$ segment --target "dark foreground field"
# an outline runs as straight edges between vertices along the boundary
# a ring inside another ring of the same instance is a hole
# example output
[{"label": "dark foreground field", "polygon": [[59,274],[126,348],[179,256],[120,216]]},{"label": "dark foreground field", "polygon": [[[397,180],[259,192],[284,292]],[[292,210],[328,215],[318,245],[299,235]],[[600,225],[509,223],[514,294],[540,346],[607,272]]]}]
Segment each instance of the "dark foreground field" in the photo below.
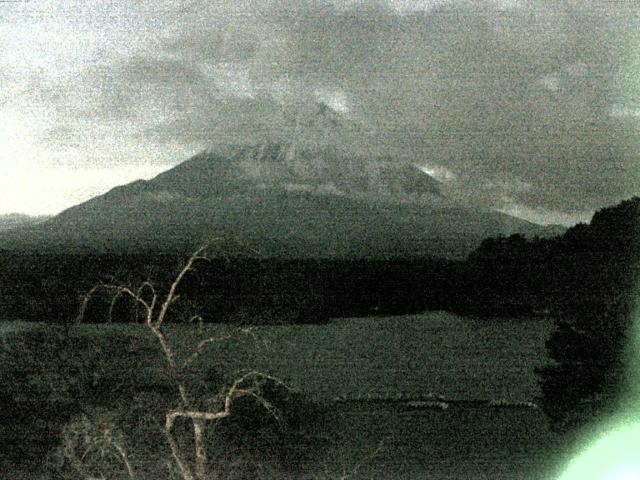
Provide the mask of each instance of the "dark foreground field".
[{"label": "dark foreground field", "polygon": [[543,480],[555,478],[564,454],[560,452],[563,447],[560,437],[550,432],[544,415],[538,410],[518,408],[490,408],[466,405],[458,405],[445,410],[428,410],[413,412],[403,412],[387,407],[372,408],[344,407],[341,412],[342,433],[332,468],[333,472],[340,472],[340,463],[352,467],[358,458],[362,464],[351,478],[364,479],[430,479],[434,480],[457,479],[510,479]]},{"label": "dark foreground field", "polygon": [[[311,468],[309,478],[319,479],[554,479],[567,447],[560,437],[550,431],[545,416],[538,408],[488,406],[490,402],[535,402],[539,392],[534,368],[547,362],[544,344],[552,325],[546,320],[521,321],[468,319],[435,312],[422,315],[382,318],[337,319],[326,325],[260,327],[236,340],[215,345],[206,352],[207,363],[222,365],[228,370],[251,366],[285,379],[293,388],[329,406],[328,425],[315,425],[311,434],[319,437],[330,435],[330,449],[324,460]],[[204,325],[201,332],[194,326],[171,326],[167,333],[178,349],[186,351],[197,336],[210,335],[220,327]],[[447,408],[425,408],[411,411],[403,401],[386,402],[366,401],[367,397],[407,399],[436,394],[447,400]],[[90,336],[113,330],[146,335],[143,325],[88,325],[80,327]],[[31,324],[2,324],[0,331],[29,328]]]}]

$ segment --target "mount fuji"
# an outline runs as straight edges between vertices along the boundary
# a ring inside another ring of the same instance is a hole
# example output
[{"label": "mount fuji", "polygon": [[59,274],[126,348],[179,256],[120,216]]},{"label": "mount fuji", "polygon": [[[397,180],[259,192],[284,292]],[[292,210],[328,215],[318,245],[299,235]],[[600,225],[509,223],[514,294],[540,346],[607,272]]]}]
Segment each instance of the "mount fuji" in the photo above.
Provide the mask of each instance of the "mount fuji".
[{"label": "mount fuji", "polygon": [[495,211],[464,206],[448,199],[442,194],[440,182],[412,163],[375,152],[376,135],[321,103],[308,115],[298,116],[283,123],[279,134],[263,141],[210,148],[149,180],[141,180],[122,186],[68,209],[44,222],[4,232],[0,236],[0,249],[76,252],[165,251],[189,248],[213,236],[227,252],[276,257],[295,257],[386,258],[394,256],[435,256],[458,258],[465,256],[487,236],[517,234],[548,236],[547,228]]}]

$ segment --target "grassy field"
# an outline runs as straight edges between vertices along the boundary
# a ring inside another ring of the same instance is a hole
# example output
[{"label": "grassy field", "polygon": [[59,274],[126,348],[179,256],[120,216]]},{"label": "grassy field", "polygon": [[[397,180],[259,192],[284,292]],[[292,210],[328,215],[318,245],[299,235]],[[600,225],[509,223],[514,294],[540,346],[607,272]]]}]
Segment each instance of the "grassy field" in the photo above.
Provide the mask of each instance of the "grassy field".
[{"label": "grassy field", "polygon": [[470,407],[454,408],[445,411],[429,410],[414,412],[393,411],[387,408],[345,411],[341,417],[343,435],[333,456],[333,470],[339,472],[341,465],[352,465],[358,458],[362,463],[353,478],[361,479],[388,479],[409,480],[418,479],[441,480],[551,480],[557,476],[558,468],[564,461],[567,448],[562,439],[549,431],[547,420],[539,410],[478,408]]},{"label": "grassy field", "polygon": [[[513,401],[532,401],[540,394],[534,368],[549,361],[544,344],[551,328],[551,321],[494,320],[463,318],[442,311],[418,315],[380,318],[359,318],[337,319],[325,325],[271,326],[255,328],[251,333],[209,348],[207,360],[213,364],[221,360],[227,368],[254,367],[287,380],[291,386],[319,399],[326,400],[341,395],[351,398],[368,394],[381,395],[403,393],[412,395],[433,393],[455,400],[482,400],[503,399]],[[195,342],[197,335],[193,329],[175,325],[167,334],[182,348]],[[218,327],[206,325],[200,335],[215,334]],[[140,328],[128,326],[87,326],[87,328]]]},{"label": "grassy field", "polygon": [[[292,387],[318,399],[329,400],[339,395],[352,398],[368,394],[391,395],[402,393],[413,395],[434,393],[451,400],[489,400],[532,401],[540,394],[533,368],[549,361],[543,346],[552,326],[548,320],[494,320],[463,318],[440,312],[400,317],[337,319],[326,325],[274,326],[257,327],[249,334],[214,345],[208,350],[203,362],[229,370],[253,367],[285,379]],[[357,468],[351,479],[549,479],[560,457],[559,450],[561,439],[550,432],[545,418],[540,409],[493,408],[453,404],[446,410],[404,411],[393,406],[347,404],[336,405],[334,451],[325,467],[331,478]],[[205,325],[199,333],[196,326],[173,325],[168,328],[169,339],[183,356],[199,336],[217,334],[222,327]],[[148,334],[142,325],[85,325],[88,334],[112,329]],[[29,323],[0,323],[0,333],[19,328],[29,328]]]},{"label": "grassy field", "polygon": [[[292,386],[320,399],[331,399],[339,395],[352,398],[368,394],[385,395],[401,393],[412,395],[434,393],[452,400],[487,400],[532,401],[540,394],[534,368],[550,361],[544,345],[552,327],[551,321],[464,318],[443,312],[399,317],[337,319],[326,325],[310,325],[258,328],[253,336],[211,352],[211,359],[236,356],[239,364],[250,364],[288,380]],[[336,420],[340,434],[328,470],[342,475],[361,461],[353,479],[431,479],[435,480],[504,479],[544,480],[553,478],[563,454],[562,439],[550,432],[547,420],[539,409],[482,408],[470,406],[407,413],[393,407],[347,404],[340,407]],[[175,338],[184,338],[183,332],[176,332]]]},{"label": "grassy field", "polygon": [[539,393],[534,368],[548,361],[544,343],[551,329],[550,321],[521,321],[468,319],[441,312],[419,315],[383,318],[345,319],[334,320],[330,325],[271,328],[265,331],[264,337],[267,341],[257,359],[260,366],[289,379],[293,385],[319,398],[331,398],[337,395],[352,397],[369,393],[382,394],[405,392],[409,394],[426,393],[440,394],[449,399],[470,400],[508,399],[516,401],[533,400]]},{"label": "grassy field", "polygon": [[[542,320],[526,321],[471,319],[440,312],[420,315],[384,318],[340,319],[323,326],[301,326],[265,329],[263,336],[267,341],[257,357],[263,368],[289,379],[293,385],[319,398],[331,398],[337,395],[353,397],[370,393],[382,395],[403,392],[409,394],[434,393],[453,400],[479,400],[502,399],[517,401],[533,400],[540,394],[534,368],[549,361],[544,345],[551,328],[551,322]],[[562,456],[561,438],[550,432],[546,419],[540,410],[483,408],[470,406],[405,413],[395,408],[344,406],[340,418],[342,435],[333,458],[333,471],[340,472],[340,465],[352,465],[358,459],[363,462],[353,477],[364,479],[552,479]],[[382,446],[373,458],[369,458],[382,442]]]},{"label": "grassy field", "polygon": [[[532,401],[540,394],[534,368],[549,362],[544,343],[552,328],[550,320],[528,320],[462,318],[445,312],[430,312],[425,314],[393,317],[336,319],[325,325],[296,325],[255,327],[251,332],[208,347],[204,361],[223,366],[227,371],[242,368],[256,368],[287,380],[290,386],[319,399],[326,400],[342,395],[350,398],[368,394],[438,394],[452,400],[482,400],[503,399],[513,401]],[[201,338],[219,334],[228,327],[206,324],[199,332],[197,326],[174,325],[166,324],[168,338],[184,355]],[[103,332],[111,329],[148,334],[144,326],[132,324],[83,325],[90,332]],[[0,333],[9,329],[28,328],[27,322],[0,322]]]}]

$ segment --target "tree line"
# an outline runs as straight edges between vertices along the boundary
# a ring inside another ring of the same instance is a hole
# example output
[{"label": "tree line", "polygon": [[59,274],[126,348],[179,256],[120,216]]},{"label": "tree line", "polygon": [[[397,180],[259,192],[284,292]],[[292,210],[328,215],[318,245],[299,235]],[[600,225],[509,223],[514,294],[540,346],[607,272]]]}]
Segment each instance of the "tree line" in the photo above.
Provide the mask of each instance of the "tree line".
[{"label": "tree line", "polygon": [[519,235],[488,239],[468,258],[464,266],[464,300],[459,306],[461,312],[490,315],[524,316],[542,314],[553,319],[555,329],[547,342],[547,349],[554,363],[539,370],[542,392],[541,403],[556,428],[564,430],[574,428],[590,420],[615,411],[624,395],[626,375],[631,363],[640,360],[627,357],[634,342],[633,334],[639,297],[638,282],[640,278],[640,198],[634,197],[617,205],[597,211],[589,224],[578,224],[557,238],[528,240]]},{"label": "tree line", "polygon": [[[454,297],[456,262],[426,258],[363,259],[304,259],[298,260],[271,258],[219,257],[197,266],[181,287],[180,298],[175,307],[174,316],[188,318],[195,311],[206,322],[239,323],[306,323],[323,322],[335,317],[405,314],[445,308]],[[5,251],[0,253],[0,318],[65,323],[75,318],[83,295],[98,282],[129,284],[151,281],[161,291],[166,288],[185,255],[153,252],[132,254],[25,254]],[[110,299],[97,296],[88,308],[87,321],[99,323],[107,320],[105,305]],[[127,322],[137,319],[130,310],[135,306],[125,300],[115,305],[111,321]]]}]

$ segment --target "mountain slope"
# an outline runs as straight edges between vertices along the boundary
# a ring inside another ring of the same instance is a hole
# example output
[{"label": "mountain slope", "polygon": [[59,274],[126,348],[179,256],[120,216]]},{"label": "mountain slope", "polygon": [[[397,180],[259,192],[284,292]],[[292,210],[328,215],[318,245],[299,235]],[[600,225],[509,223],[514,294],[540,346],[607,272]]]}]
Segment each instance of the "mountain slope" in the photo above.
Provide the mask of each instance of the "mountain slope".
[{"label": "mountain slope", "polygon": [[545,228],[504,214],[457,205],[443,196],[438,181],[413,164],[380,152],[378,136],[364,125],[318,103],[309,110],[283,116],[283,123],[273,127],[278,133],[267,140],[240,145],[220,146],[201,153],[148,181],[136,181],[71,208],[42,224],[13,230],[0,235],[0,248],[67,251],[116,251],[167,250],[192,247],[206,238],[217,237],[224,251],[271,256],[312,257],[374,257],[428,255],[460,257],[474,249],[484,237],[518,232],[528,235],[545,235]]},{"label": "mountain slope", "polygon": [[[322,170],[304,169],[286,161],[287,148],[269,144],[252,147],[239,147],[220,154],[203,153],[148,181],[139,181],[116,188],[105,194],[70,209],[42,224],[5,233],[0,242],[0,246],[27,249],[66,251],[113,251],[168,250],[191,247],[209,237],[221,238],[220,245],[228,251],[269,256],[312,257],[383,257],[391,255],[431,255],[457,257],[465,255],[487,236],[517,232],[534,235],[543,231],[538,226],[500,213],[469,209],[450,204],[439,194],[438,182],[418,169],[405,165],[396,165],[389,159],[367,164],[359,157],[343,157],[334,151],[303,151],[302,155],[319,159],[313,164]],[[347,161],[351,164],[349,169],[336,169]]]}]

